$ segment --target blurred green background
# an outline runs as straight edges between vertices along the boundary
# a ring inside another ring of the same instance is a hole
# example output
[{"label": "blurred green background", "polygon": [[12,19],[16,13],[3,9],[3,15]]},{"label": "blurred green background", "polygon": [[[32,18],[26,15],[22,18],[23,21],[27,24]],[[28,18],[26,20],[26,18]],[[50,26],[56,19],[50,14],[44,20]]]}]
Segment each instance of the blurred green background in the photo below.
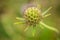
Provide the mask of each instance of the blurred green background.
[{"label": "blurred green background", "polygon": [[[30,0],[0,0],[0,40],[60,40],[59,37],[60,39],[60,34],[58,33],[57,35],[57,33],[45,28],[43,30],[39,30],[41,29],[37,27],[36,30],[36,34],[33,38],[31,34],[32,29],[30,27],[29,31],[25,32],[23,32],[24,28],[25,27],[21,25],[23,24],[19,25],[21,24],[15,25],[14,24],[16,21],[16,17],[22,17],[23,12],[22,14],[21,9],[24,4],[28,4],[30,2],[28,1],[32,1]],[[39,3],[40,3],[42,12],[43,12],[51,6],[54,7],[47,13],[51,13],[52,15],[44,19],[44,23],[45,23],[56,28],[60,31],[60,0],[39,0]],[[38,2],[37,0],[36,1]],[[18,21],[19,21],[19,20],[18,19]],[[42,25],[41,26],[42,28]],[[22,27],[21,28],[21,26],[22,26]],[[41,32],[40,33],[40,31],[41,31]]]}]

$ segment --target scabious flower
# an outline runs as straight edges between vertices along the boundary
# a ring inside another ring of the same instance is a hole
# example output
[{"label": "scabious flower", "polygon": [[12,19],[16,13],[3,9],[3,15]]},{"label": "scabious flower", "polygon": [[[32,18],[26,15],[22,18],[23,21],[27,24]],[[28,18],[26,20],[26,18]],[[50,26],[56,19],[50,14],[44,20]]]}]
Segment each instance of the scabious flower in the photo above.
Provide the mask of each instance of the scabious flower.
[{"label": "scabious flower", "polygon": [[[49,7],[46,11],[42,12],[41,13],[41,9],[36,5],[31,4],[26,7],[25,8],[23,12],[23,18],[16,17],[16,19],[21,20],[23,20],[25,25],[27,26],[24,31],[30,30],[29,29],[29,27],[33,27],[34,30],[34,27],[38,27],[38,26],[39,25],[42,25],[47,28],[58,33],[59,31],[55,28],[49,26],[45,24],[42,20],[44,20],[44,18],[45,18],[51,15],[52,14],[45,14],[53,7]],[[17,24],[18,24],[22,22],[23,21],[19,21],[19,22],[14,23]],[[33,37],[35,35],[35,33],[34,35],[36,28],[33,33]],[[40,27],[42,26],[40,26],[39,27]]]}]

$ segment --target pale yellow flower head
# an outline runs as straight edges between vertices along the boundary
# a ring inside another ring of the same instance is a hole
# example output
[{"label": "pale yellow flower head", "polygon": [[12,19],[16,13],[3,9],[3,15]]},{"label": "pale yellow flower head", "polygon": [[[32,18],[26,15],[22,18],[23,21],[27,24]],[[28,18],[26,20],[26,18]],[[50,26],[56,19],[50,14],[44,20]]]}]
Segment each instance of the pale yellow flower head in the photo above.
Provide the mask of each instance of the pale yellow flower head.
[{"label": "pale yellow flower head", "polygon": [[41,11],[36,7],[30,7],[26,9],[24,13],[24,17],[27,24],[30,25],[34,25],[38,24],[41,19],[40,20],[41,16]]}]

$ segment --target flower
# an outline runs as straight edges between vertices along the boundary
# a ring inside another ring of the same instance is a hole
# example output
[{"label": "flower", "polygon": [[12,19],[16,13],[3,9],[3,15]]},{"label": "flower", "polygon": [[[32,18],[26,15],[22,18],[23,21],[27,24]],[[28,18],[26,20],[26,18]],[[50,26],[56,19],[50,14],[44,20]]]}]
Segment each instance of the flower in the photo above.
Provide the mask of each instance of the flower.
[{"label": "flower", "polygon": [[[37,27],[38,23],[40,25],[42,25],[47,28],[58,33],[60,32],[55,28],[49,26],[45,24],[42,20],[47,17],[51,15],[52,14],[45,14],[53,7],[49,7],[45,12],[41,13],[41,11],[38,7],[32,6],[29,7],[24,10],[23,18],[16,17],[16,19],[21,20],[23,20],[27,26]],[[27,31],[29,28],[30,27],[26,27],[24,31]],[[23,22],[17,22],[14,24],[18,24]],[[35,31],[34,29],[33,36],[34,36]]]},{"label": "flower", "polygon": [[24,16],[26,23],[27,24],[31,26],[32,24],[32,26],[36,26],[36,24],[38,24],[41,19],[41,14],[39,13],[41,13],[38,8],[34,7],[30,7],[24,12]]}]

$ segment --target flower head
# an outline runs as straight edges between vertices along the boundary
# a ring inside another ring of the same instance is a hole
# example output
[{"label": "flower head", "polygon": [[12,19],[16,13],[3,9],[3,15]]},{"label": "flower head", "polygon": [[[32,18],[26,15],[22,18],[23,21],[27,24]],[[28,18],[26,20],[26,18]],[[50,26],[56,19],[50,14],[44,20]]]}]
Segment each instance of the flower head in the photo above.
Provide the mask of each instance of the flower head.
[{"label": "flower head", "polygon": [[[45,14],[53,7],[50,7],[45,11],[41,13],[41,11],[38,7],[33,6],[27,7],[24,11],[23,17],[25,18],[21,18],[17,17],[16,19],[20,20],[24,20],[26,22],[24,23],[28,25],[27,28],[23,31],[26,31],[30,28],[28,26],[32,26],[33,27],[37,26],[37,24],[42,25],[47,28],[58,33],[60,32],[55,28],[51,27],[47,25],[43,22],[42,23],[42,19],[41,21],[42,17],[45,18],[51,15],[52,14]],[[17,22],[14,24],[20,24],[22,22],[20,21],[21,22]],[[35,32],[34,30],[33,37]],[[40,27],[40,26],[39,25],[39,27]]]},{"label": "flower head", "polygon": [[24,17],[26,22],[26,24],[31,25],[35,26],[34,25],[36,26],[38,24],[42,17],[41,14],[41,12],[38,8],[34,7],[30,7],[26,9],[24,13]]}]

